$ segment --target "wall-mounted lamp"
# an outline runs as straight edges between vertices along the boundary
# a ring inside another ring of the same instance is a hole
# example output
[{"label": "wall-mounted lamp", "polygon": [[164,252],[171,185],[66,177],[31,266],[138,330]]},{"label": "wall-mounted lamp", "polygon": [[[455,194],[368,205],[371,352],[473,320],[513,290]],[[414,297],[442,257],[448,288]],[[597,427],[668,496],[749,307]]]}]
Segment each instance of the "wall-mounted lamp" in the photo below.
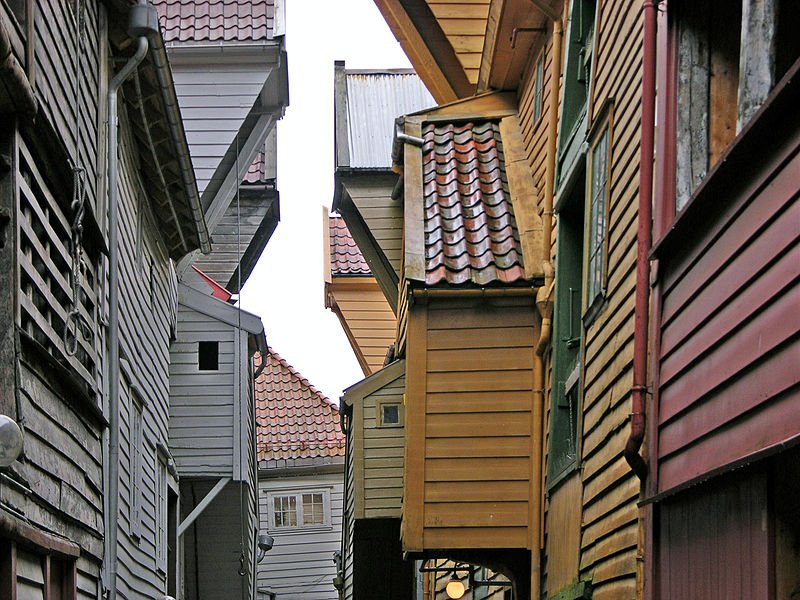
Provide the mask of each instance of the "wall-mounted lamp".
[{"label": "wall-mounted lamp", "polygon": [[17,423],[12,419],[5,415],[0,415],[0,468],[9,467],[21,455],[23,448],[23,438],[22,433]]},{"label": "wall-mounted lamp", "polygon": [[257,563],[261,563],[265,556],[267,552],[273,548],[274,544],[274,538],[267,534],[258,534],[258,545],[259,553],[257,559]]},{"label": "wall-mounted lamp", "polygon": [[455,599],[459,599],[463,597],[465,593],[466,588],[463,582],[457,576],[454,572],[451,578],[447,584],[445,590],[448,598]]}]

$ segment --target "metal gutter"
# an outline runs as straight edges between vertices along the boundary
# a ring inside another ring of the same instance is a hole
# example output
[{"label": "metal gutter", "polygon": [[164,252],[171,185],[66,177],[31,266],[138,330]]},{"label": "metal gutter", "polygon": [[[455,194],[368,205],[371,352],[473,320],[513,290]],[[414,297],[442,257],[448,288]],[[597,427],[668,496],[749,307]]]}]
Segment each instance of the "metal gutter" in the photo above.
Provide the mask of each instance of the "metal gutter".
[{"label": "metal gutter", "polygon": [[[117,589],[118,562],[117,558],[119,522],[120,406],[119,390],[120,386],[119,295],[119,241],[118,172],[118,90],[144,59],[149,49],[148,31],[143,27],[139,29],[138,45],[135,54],[111,80],[108,91],[108,176],[109,214],[109,261],[108,265],[109,297],[109,316],[108,331],[109,365],[108,373],[109,385],[109,476],[107,530],[105,549],[105,562],[108,575],[105,583],[108,600],[115,600]],[[147,10],[147,6],[138,5],[131,8],[131,23],[136,12]]]}]

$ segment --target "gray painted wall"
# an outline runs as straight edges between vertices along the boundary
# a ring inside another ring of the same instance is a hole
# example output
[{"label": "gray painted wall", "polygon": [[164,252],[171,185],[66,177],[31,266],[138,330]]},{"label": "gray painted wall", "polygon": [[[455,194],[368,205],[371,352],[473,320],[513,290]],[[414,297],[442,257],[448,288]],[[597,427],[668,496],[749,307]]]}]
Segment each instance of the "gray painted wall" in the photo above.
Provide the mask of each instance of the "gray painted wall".
[{"label": "gray painted wall", "polygon": [[[279,600],[338,600],[338,594],[331,582],[337,573],[332,555],[341,549],[341,536],[343,487],[342,472],[334,473],[288,477],[259,478],[259,495],[261,531],[268,531],[275,539],[274,547],[266,556],[258,568],[257,588],[266,588],[276,593]],[[268,500],[271,493],[294,493],[304,491],[328,490],[330,496],[331,526],[313,529],[277,530],[269,523],[269,512]]]}]

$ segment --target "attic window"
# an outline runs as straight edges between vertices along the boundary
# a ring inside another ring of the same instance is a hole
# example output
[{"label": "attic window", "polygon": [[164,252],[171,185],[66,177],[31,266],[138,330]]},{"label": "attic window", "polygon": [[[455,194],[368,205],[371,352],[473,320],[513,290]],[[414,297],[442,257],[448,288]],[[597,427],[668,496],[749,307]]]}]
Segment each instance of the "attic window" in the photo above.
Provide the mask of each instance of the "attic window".
[{"label": "attic window", "polygon": [[379,408],[380,414],[380,427],[396,427],[402,425],[401,416],[401,405],[398,403],[382,403]]},{"label": "attic window", "polygon": [[216,371],[219,367],[219,341],[200,341],[198,344],[198,369],[202,371]]}]

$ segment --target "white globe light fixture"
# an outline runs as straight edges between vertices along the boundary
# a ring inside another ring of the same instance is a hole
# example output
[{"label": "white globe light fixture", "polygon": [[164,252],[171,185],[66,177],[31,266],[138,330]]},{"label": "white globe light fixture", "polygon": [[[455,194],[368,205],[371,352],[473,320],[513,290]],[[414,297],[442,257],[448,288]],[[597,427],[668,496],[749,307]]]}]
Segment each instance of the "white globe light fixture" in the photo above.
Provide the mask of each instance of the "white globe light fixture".
[{"label": "white globe light fixture", "polygon": [[466,589],[464,583],[460,580],[454,574],[449,581],[446,586],[445,590],[448,598],[455,599],[459,599],[463,597],[465,593]]},{"label": "white globe light fixture", "polygon": [[20,429],[16,422],[6,415],[0,415],[0,468],[4,468],[10,466],[21,454],[23,447],[23,437]]}]

